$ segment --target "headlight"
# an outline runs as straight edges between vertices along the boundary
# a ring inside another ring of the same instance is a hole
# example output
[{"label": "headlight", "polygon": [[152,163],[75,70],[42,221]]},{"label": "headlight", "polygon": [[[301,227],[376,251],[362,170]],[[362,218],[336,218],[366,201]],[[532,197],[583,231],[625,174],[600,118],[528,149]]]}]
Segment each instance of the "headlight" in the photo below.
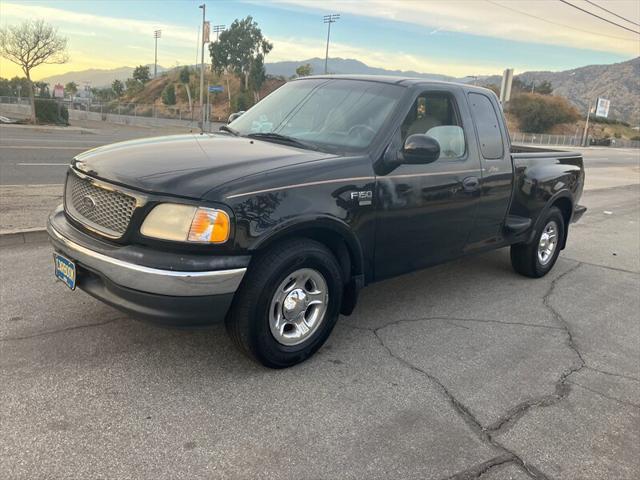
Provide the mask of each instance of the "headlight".
[{"label": "headlight", "polygon": [[229,237],[230,229],[230,220],[228,214],[222,210],[178,204],[165,203],[157,206],[147,215],[140,230],[143,235],[160,239],[185,242],[208,243],[225,243]]}]

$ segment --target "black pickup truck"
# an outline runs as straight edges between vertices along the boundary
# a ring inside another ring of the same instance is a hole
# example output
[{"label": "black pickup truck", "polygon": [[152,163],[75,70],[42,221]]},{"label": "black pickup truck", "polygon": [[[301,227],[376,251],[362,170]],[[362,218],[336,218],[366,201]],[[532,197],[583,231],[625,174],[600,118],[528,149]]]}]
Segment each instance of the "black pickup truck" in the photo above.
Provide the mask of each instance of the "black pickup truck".
[{"label": "black pickup truck", "polygon": [[48,230],[54,249],[55,275],[72,289],[76,286],[108,304],[140,317],[167,324],[195,325],[224,320],[231,338],[245,352],[268,367],[286,367],[307,359],[326,341],[340,313],[349,315],[355,307],[359,290],[367,284],[470,254],[510,246],[513,268],[528,277],[542,277],[552,268],[566,243],[570,223],[579,219],[586,209],[578,205],[584,183],[583,161],[578,153],[512,147],[498,100],[491,91],[477,87],[404,78],[353,76],[319,76],[290,81],[216,133],[181,135],[130,141],[97,148],[73,158],[66,180],[64,203],[49,217]]}]

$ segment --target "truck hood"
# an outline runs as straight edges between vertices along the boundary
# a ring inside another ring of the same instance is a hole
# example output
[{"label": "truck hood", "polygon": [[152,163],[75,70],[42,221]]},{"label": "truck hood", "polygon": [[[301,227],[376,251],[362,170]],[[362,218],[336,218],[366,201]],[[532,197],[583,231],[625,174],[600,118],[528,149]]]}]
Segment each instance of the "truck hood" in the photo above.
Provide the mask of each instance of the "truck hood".
[{"label": "truck hood", "polygon": [[231,181],[284,166],[328,158],[334,155],[248,138],[228,136],[223,134],[205,135],[188,134],[135,140],[98,147],[78,155],[71,164],[79,170],[89,175],[109,182],[152,193],[172,195],[200,199],[211,189]]}]

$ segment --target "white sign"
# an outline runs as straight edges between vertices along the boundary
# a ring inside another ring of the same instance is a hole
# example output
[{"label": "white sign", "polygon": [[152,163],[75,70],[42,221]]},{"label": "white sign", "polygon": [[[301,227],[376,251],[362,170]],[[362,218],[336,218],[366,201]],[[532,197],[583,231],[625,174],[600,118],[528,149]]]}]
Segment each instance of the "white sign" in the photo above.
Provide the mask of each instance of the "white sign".
[{"label": "white sign", "polygon": [[211,22],[208,21],[204,22],[203,31],[203,43],[209,43],[210,41],[210,23]]},{"label": "white sign", "polygon": [[64,86],[60,84],[56,84],[54,87],[53,92],[53,96],[56,98],[64,98]]},{"label": "white sign", "polygon": [[596,110],[595,115],[598,117],[608,117],[608,115],[610,107],[610,101],[607,99],[602,98],[598,98],[597,101],[596,106]]}]

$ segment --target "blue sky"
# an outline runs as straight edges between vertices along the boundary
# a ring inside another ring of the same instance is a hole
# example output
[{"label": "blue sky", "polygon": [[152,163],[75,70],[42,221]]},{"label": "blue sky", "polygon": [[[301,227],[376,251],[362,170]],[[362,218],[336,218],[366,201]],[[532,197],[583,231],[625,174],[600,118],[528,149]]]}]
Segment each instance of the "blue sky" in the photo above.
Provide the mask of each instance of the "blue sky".
[{"label": "blue sky", "polygon": [[[640,55],[640,36],[596,19],[554,0],[344,0],[274,0],[270,1],[207,1],[207,18],[213,24],[230,25],[234,19],[252,15],[275,47],[266,61],[295,60],[324,56],[326,26],[322,22],[322,14],[341,13],[341,18],[332,28],[330,56],[355,58],[373,66],[453,75],[457,76],[498,73],[508,66],[517,70],[562,70],[589,64],[614,63]],[[163,29],[163,37],[159,42],[159,64],[167,67],[196,61],[196,38],[201,18],[200,1],[115,0],[107,1],[31,1],[1,0],[0,13],[2,26],[17,23],[26,18],[42,17],[59,28],[60,33],[68,37],[71,62],[61,66],[44,66],[34,73],[36,78],[72,70],[153,63],[153,29]],[[608,0],[605,7],[640,24],[640,2],[633,0]],[[2,59],[0,75],[5,77],[17,73],[9,63]],[[633,25],[609,16],[616,21],[637,30]],[[573,0],[577,5],[586,6],[583,0]]]}]

